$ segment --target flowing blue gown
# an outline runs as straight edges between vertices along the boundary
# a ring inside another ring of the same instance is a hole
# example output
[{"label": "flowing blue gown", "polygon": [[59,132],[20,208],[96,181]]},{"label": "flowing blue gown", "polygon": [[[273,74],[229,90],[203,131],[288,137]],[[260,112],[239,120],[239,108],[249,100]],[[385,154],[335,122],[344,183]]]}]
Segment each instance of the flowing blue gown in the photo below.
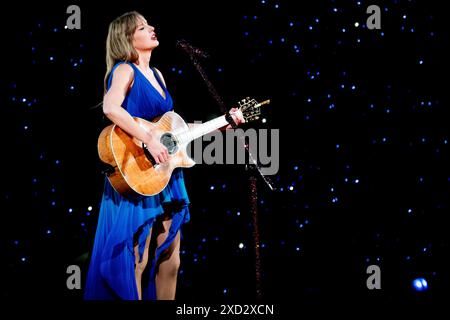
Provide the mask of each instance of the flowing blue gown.
[{"label": "flowing blue gown", "polygon": [[[169,247],[183,224],[191,220],[188,207],[189,200],[185,187],[182,169],[175,169],[169,182],[163,191],[154,196],[144,197],[138,200],[131,200],[124,197],[115,191],[105,176],[104,189],[101,201],[97,228],[85,287],[84,298],[90,300],[111,300],[115,299],[134,300],[138,299],[137,287],[135,277],[135,264],[134,243],[138,241],[140,257],[142,257],[147,237],[156,218],[164,213],[172,216],[172,223],[165,241],[156,250],[155,254],[149,253],[149,258],[154,256],[148,263],[149,272],[148,283],[142,283],[142,298],[148,300],[156,300],[155,276],[156,263],[161,253]],[[134,70],[134,82],[127,94],[122,105],[131,115],[149,120],[161,115],[173,109],[173,101],[167,89],[159,77],[157,72],[153,71],[158,82],[165,92],[165,99],[133,63],[125,62],[119,62],[113,68],[109,76],[107,89],[109,89],[115,69],[122,63],[128,63]]]}]

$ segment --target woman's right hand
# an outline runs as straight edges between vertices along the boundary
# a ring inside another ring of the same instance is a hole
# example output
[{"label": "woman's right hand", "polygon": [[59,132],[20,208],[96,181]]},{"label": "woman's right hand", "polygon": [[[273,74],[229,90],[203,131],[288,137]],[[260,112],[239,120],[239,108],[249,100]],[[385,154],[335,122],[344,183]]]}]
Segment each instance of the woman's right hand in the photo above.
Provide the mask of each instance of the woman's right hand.
[{"label": "woman's right hand", "polygon": [[151,135],[148,140],[144,142],[146,145],[148,150],[155,160],[157,164],[164,163],[168,161],[169,160],[169,156],[168,149],[156,139],[155,140],[154,135]]}]

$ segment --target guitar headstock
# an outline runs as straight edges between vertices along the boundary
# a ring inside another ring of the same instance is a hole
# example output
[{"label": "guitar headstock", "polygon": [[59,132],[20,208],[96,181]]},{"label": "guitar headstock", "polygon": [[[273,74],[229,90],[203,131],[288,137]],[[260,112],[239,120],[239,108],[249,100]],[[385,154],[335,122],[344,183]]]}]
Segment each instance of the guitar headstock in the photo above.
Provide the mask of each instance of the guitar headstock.
[{"label": "guitar headstock", "polygon": [[271,100],[266,100],[260,103],[255,100],[248,97],[247,97],[238,102],[239,106],[239,110],[241,111],[244,118],[246,122],[257,120],[261,114],[261,112],[260,107],[265,104],[269,104]]}]

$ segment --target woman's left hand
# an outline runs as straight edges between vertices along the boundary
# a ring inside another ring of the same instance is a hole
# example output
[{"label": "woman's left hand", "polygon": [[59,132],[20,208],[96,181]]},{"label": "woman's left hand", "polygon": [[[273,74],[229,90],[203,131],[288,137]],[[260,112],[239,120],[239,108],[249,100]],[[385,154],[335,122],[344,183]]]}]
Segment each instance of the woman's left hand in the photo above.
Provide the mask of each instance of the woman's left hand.
[{"label": "woman's left hand", "polygon": [[[231,108],[229,112],[233,119],[237,126],[238,125],[242,123],[245,123],[245,120],[243,116],[241,111],[237,108]],[[229,129],[233,127],[229,124],[230,125],[227,125],[225,129]]]}]

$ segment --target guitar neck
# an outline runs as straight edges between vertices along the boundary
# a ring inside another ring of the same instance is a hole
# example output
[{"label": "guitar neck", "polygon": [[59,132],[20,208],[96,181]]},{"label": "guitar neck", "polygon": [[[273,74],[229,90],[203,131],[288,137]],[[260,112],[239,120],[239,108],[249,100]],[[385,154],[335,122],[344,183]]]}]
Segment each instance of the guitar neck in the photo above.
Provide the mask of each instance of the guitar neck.
[{"label": "guitar neck", "polygon": [[177,135],[179,139],[184,143],[189,143],[189,142],[209,133],[218,129],[228,124],[227,120],[225,119],[225,115],[219,117],[206,122],[195,126],[186,132]]}]

